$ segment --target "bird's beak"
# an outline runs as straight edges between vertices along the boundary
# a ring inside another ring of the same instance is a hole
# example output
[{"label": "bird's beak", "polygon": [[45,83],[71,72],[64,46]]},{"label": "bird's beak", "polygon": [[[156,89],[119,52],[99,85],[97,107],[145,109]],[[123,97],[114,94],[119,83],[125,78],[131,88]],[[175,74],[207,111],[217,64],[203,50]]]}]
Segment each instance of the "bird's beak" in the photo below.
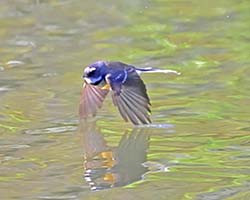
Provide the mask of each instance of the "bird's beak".
[{"label": "bird's beak", "polygon": [[88,83],[88,80],[86,79],[88,79],[84,73],[82,76],[82,77],[85,83]]},{"label": "bird's beak", "polygon": [[84,76],[84,81],[89,84],[93,83],[92,82],[89,78],[85,77]]}]

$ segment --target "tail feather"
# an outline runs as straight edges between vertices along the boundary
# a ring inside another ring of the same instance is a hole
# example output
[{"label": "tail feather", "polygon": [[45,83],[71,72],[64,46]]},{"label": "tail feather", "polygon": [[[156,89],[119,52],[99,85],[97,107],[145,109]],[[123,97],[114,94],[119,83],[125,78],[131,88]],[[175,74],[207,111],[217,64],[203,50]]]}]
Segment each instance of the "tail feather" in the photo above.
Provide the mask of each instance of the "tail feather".
[{"label": "tail feather", "polygon": [[167,70],[163,69],[160,69],[149,67],[145,68],[135,68],[137,72],[137,73],[141,74],[139,73],[167,73],[165,74],[170,73],[172,73],[178,75],[182,74],[181,73],[174,70],[170,70],[166,69]]}]

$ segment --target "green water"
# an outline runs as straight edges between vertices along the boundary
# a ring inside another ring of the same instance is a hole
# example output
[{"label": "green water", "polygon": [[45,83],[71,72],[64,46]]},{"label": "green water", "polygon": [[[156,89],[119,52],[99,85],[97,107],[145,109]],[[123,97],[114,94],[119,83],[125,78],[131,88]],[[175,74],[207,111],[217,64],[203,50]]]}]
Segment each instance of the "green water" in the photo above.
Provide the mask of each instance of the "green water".
[{"label": "green water", "polygon": [[[250,68],[250,11],[250,2],[246,0],[237,1],[233,0],[208,1],[118,0],[99,1],[85,0],[16,0],[10,1],[2,0],[0,4],[0,186],[0,199],[74,199],[152,199],[187,200],[191,199],[206,200],[229,200],[250,199]],[[143,75],[152,104],[152,116],[153,124],[149,127],[133,127],[122,120],[109,97],[96,119],[86,124],[78,121],[78,108],[80,92],[82,85],[81,75],[84,67],[97,60],[117,60],[143,67],[151,66],[176,70],[183,73],[179,76],[167,75]]]}]

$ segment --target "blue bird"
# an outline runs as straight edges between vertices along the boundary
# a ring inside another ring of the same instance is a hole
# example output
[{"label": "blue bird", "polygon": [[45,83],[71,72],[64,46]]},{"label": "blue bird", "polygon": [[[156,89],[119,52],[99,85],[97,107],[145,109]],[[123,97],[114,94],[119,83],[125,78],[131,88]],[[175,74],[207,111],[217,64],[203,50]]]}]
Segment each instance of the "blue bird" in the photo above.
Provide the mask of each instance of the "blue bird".
[{"label": "blue bird", "polygon": [[95,116],[99,107],[100,109],[105,98],[110,90],[112,93],[112,99],[114,104],[118,109],[122,117],[126,122],[131,121],[135,125],[143,124],[147,124],[151,123],[150,114],[151,114],[150,105],[151,107],[149,96],[148,98],[146,87],[139,75],[142,73],[171,73],[180,74],[173,70],[163,70],[149,67],[147,68],[138,68],[132,65],[127,64],[120,62],[116,62],[98,61],[86,67],[83,74],[84,84],[81,96],[79,112],[81,118],[86,118],[90,116]]}]

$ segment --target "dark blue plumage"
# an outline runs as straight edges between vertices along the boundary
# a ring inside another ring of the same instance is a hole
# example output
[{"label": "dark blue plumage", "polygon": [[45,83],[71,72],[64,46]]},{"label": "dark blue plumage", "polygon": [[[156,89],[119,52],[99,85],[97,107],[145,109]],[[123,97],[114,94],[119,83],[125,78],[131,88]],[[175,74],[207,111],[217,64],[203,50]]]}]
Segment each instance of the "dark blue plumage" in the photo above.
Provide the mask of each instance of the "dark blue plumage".
[{"label": "dark blue plumage", "polygon": [[120,113],[124,120],[126,121],[130,120],[133,124],[146,124],[151,123],[150,116],[150,101],[144,84],[139,75],[141,73],[172,73],[179,74],[175,71],[169,70],[164,70],[152,68],[139,68],[120,62],[113,62],[99,61],[92,64],[85,68],[83,76],[85,83],[82,94],[80,105],[80,115],[83,119],[91,115],[96,115],[97,109],[101,107],[103,101],[110,90],[112,91],[112,98],[114,105],[118,107]]}]

